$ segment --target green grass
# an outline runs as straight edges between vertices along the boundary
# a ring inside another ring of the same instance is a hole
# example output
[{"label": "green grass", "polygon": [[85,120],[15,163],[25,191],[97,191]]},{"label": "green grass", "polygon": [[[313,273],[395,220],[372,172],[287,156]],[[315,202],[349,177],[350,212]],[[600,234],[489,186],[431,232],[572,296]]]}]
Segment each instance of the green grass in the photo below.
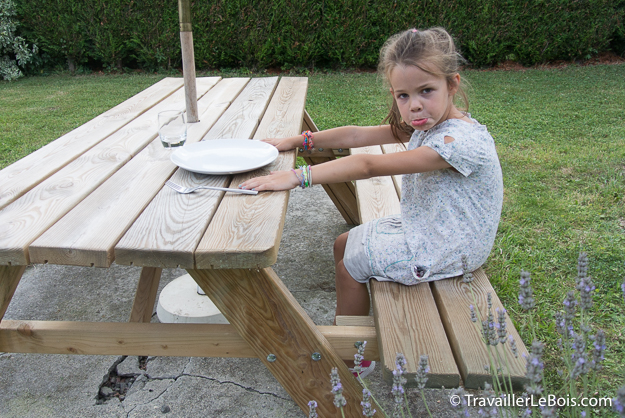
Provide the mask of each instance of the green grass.
[{"label": "green grass", "polygon": [[[625,345],[623,337],[625,326],[625,304],[619,286],[625,276],[625,126],[623,115],[625,100],[625,64],[587,67],[571,66],[563,69],[514,71],[467,71],[462,74],[471,81],[471,114],[487,126],[495,139],[504,174],[505,200],[497,239],[486,269],[499,296],[509,311],[526,344],[532,343],[527,314],[519,310],[517,301],[518,279],[522,269],[530,271],[538,307],[535,314],[537,337],[547,343],[546,354],[547,380],[553,386],[557,380],[556,369],[562,367],[553,320],[554,311],[561,309],[566,292],[574,289],[577,257],[581,250],[588,252],[590,263],[589,271],[597,286],[592,325],[606,330],[608,351],[600,385],[599,396],[612,396],[625,381]],[[61,76],[26,78],[13,83],[0,82],[0,107],[2,111],[0,169],[159,80],[163,76]],[[385,90],[374,73],[316,73],[309,75],[308,111],[320,129],[349,124],[379,124],[386,114],[388,106]]]}]

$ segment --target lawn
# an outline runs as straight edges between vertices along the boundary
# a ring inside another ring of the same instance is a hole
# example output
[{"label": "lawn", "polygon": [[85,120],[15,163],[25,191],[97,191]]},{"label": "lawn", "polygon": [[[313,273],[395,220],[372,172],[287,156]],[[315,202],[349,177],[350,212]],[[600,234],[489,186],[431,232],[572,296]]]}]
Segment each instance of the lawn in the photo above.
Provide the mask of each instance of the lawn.
[{"label": "lawn", "polygon": [[[625,65],[571,66],[560,69],[513,71],[465,71],[462,75],[470,81],[471,114],[488,127],[496,142],[504,174],[505,196],[502,218],[494,248],[485,267],[498,294],[509,311],[527,346],[532,342],[527,313],[521,311],[517,302],[518,280],[521,270],[530,270],[537,304],[534,319],[538,339],[547,342],[546,355],[547,380],[553,388],[557,383],[557,369],[562,367],[553,318],[555,311],[560,310],[566,293],[575,288],[577,258],[580,251],[588,252],[590,273],[596,286],[591,324],[607,333],[607,352],[598,396],[613,396],[617,388],[625,383],[625,345],[622,334],[625,327],[625,304],[620,286],[625,276],[625,124],[622,119],[625,100]],[[0,169],[163,78],[157,75],[75,76],[57,75],[22,79],[12,83],[0,82],[1,132]],[[308,111],[320,129],[349,124],[378,124],[386,114],[388,98],[376,75],[369,73],[314,73],[309,76]]]}]

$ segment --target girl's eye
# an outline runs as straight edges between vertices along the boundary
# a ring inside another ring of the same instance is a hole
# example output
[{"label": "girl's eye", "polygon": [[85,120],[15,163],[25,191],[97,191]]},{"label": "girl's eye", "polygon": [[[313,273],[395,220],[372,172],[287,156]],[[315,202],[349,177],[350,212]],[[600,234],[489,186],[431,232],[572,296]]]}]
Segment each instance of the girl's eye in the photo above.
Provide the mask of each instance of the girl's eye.
[{"label": "girl's eye", "polygon": [[427,88],[422,90],[422,94],[427,94],[432,92],[434,90],[430,88]]},{"label": "girl's eye", "polygon": [[397,97],[399,99],[404,99],[408,98],[408,95],[404,93],[400,93]]}]

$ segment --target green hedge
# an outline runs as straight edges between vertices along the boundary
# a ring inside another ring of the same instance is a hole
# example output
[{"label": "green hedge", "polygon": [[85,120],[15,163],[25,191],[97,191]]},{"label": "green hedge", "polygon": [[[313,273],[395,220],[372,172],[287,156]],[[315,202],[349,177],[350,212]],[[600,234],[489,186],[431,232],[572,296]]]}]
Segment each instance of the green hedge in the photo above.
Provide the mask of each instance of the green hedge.
[{"label": "green hedge", "polygon": [[[437,25],[447,28],[456,38],[464,56],[475,66],[489,66],[509,59],[528,65],[555,60],[587,59],[598,53],[611,50],[625,56],[625,0],[397,0],[391,1],[345,0],[340,1],[310,0],[213,0],[192,2],[193,25],[196,63],[198,68],[246,67],[251,68],[290,67],[375,67],[379,50],[385,39],[392,34],[411,27],[425,28]],[[46,54],[53,63],[67,62],[70,67],[85,64],[108,67],[130,67],[150,69],[180,66],[177,0],[17,0],[22,32]]]}]

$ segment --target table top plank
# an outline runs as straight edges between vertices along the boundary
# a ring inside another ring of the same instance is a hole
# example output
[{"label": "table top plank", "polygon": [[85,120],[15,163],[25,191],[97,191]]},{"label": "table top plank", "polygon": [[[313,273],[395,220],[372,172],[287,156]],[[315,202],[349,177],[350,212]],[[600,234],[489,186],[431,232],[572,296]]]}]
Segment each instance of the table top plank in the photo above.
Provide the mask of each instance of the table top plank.
[{"label": "table top plank", "polygon": [[[31,262],[104,267],[109,267],[114,259],[114,246],[163,186],[165,182],[177,168],[170,160],[171,151],[163,148],[158,137],[142,151],[33,243],[30,247]],[[240,92],[247,82],[248,78],[232,78],[220,82],[198,100],[199,122],[188,125],[187,143],[195,143],[201,139]],[[206,88],[213,84],[208,84],[201,78],[197,78],[198,93],[203,93]]]},{"label": "table top plank", "polygon": [[[284,222],[289,193],[284,191],[262,193],[255,195],[225,195],[223,200],[200,242],[195,253],[195,261],[197,268],[260,268],[273,265],[276,260]],[[301,128],[303,118],[307,87],[307,79],[283,77],[256,133],[254,139],[259,139],[271,137],[286,137],[298,134]],[[275,170],[287,170],[293,168],[296,156],[294,151],[280,152],[276,161],[268,166],[251,172],[235,175],[229,187],[234,187],[252,177],[263,175]]]},{"label": "table top plank", "polygon": [[2,209],[85,152],[153,106],[182,87],[184,81],[180,78],[165,78],[150,87],[41,148],[0,171],[0,209]]},{"label": "table top plank", "polygon": [[125,126],[102,141],[53,175],[42,182],[21,197],[0,211],[0,265],[27,265],[29,261],[28,246],[37,238],[119,169],[156,137],[156,115],[162,110],[180,107],[184,109],[184,89],[179,89]]},{"label": "table top plank", "polygon": [[[193,253],[223,196],[224,192],[206,190],[186,195],[181,195],[165,187],[158,194],[116,246],[115,255],[117,264],[131,264],[140,266],[193,268]],[[254,133],[266,109],[278,81],[277,77],[252,79],[230,106],[205,136],[204,140],[223,138],[250,138]],[[226,186],[230,183],[231,176],[215,176],[196,174],[180,169],[174,173],[172,180],[185,186],[205,185]],[[235,199],[244,197],[236,194]]]}]

